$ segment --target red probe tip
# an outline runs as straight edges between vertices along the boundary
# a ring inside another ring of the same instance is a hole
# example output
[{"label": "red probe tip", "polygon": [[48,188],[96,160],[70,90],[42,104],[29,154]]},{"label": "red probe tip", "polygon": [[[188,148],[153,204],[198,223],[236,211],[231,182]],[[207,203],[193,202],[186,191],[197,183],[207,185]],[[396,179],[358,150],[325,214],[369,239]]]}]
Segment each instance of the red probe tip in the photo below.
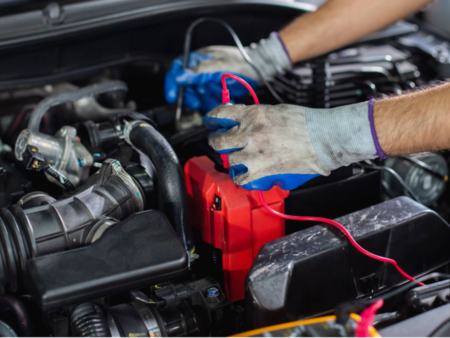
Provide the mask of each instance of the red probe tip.
[{"label": "red probe tip", "polygon": [[222,104],[225,104],[230,103],[230,99],[229,90],[227,89],[223,89],[222,92]]},{"label": "red probe tip", "polygon": [[220,154],[220,158],[222,159],[223,163],[223,167],[226,169],[228,169],[230,165],[229,166],[228,155],[224,154]]}]

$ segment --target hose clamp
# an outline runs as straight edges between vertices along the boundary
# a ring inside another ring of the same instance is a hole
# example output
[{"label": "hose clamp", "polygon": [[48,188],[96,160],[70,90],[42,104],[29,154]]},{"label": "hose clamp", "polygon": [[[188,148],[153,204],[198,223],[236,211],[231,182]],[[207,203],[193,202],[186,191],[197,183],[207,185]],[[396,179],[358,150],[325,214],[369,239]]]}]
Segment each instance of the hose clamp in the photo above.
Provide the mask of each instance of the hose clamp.
[{"label": "hose clamp", "polygon": [[146,304],[138,302],[131,302],[131,304],[135,309],[141,318],[148,331],[149,337],[162,337],[162,334],[160,328],[156,319],[153,313],[150,308]]},{"label": "hose clamp", "polygon": [[151,127],[151,125],[144,121],[140,120],[138,120],[130,122],[126,120],[125,119],[124,124],[123,133],[125,141],[129,144],[132,145],[132,143],[130,139],[130,134],[133,129],[133,128],[140,127]]}]

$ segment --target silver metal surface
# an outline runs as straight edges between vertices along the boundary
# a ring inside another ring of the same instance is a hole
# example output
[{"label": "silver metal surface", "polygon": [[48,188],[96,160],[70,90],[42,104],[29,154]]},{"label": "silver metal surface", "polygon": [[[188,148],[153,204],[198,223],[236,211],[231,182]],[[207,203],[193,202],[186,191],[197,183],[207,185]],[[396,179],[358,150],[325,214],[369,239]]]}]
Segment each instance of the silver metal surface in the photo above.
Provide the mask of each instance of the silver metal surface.
[{"label": "silver metal surface", "polygon": [[60,160],[62,156],[63,151],[63,147],[60,140],[48,135],[39,133],[34,133],[28,129],[24,129],[19,135],[15,147],[15,155],[18,160],[23,160],[23,154],[26,150],[27,145],[32,145],[38,148],[40,153],[41,153],[49,163],[57,167],[59,166]]},{"label": "silver metal surface", "polygon": [[104,107],[100,105],[94,97],[89,96],[73,102],[74,109],[76,114],[79,119],[84,120],[90,120],[95,121],[108,118],[114,115],[122,114],[131,112],[133,110],[129,108],[109,109]]},{"label": "silver metal surface", "polygon": [[119,221],[115,219],[111,218],[106,218],[108,219],[103,219],[98,222],[97,224],[92,227],[94,231],[92,235],[90,234],[93,238],[88,239],[89,243],[93,243],[97,240],[106,232],[119,223]]},{"label": "silver metal surface", "polygon": [[119,161],[113,160],[111,168],[112,168],[111,175],[114,175],[120,177],[130,190],[135,201],[138,210],[141,211],[144,209],[144,196],[142,191],[139,186],[127,172],[123,168]]},{"label": "silver metal surface", "polygon": [[141,302],[131,302],[131,304],[136,310],[142,319],[148,331],[150,337],[162,337],[162,334],[157,321],[155,317],[149,307],[149,306]]},{"label": "silver metal surface", "polygon": [[[160,0],[99,0],[65,5],[61,7],[65,14],[64,20],[61,24],[48,27],[45,23],[43,12],[39,10],[27,12],[17,15],[0,17],[0,46],[6,46],[11,44],[24,43],[44,38],[49,34],[56,35],[82,31],[118,23],[141,18],[147,18],[172,12],[187,11],[203,8],[210,8],[228,6],[251,5],[265,5],[286,7],[303,11],[315,11],[325,0],[303,0],[299,1],[291,0],[180,0],[173,1]],[[24,27],[20,30],[11,31],[11,21],[24,20]]]},{"label": "silver metal surface", "polygon": [[108,310],[107,317],[107,322],[110,330],[111,336],[112,337],[121,337],[120,331],[119,330],[114,320],[114,318],[110,312]]},{"label": "silver metal surface", "polygon": [[[98,173],[91,176],[84,186],[79,187],[76,192],[68,196],[63,195],[61,199],[48,203],[38,204],[28,208],[18,208],[18,214],[23,226],[28,229],[28,233],[33,235],[34,240],[30,242],[30,252],[32,257],[75,248],[93,242],[119,222],[129,216],[144,209],[144,202],[143,195],[138,185],[125,171],[117,160],[111,159],[106,159],[102,167]],[[53,241],[51,246],[46,244],[50,237]]]},{"label": "silver metal surface", "polygon": [[437,63],[437,70],[440,77],[446,78],[450,78],[450,46],[448,42],[440,39],[433,35],[422,32],[417,32],[417,33],[408,35],[404,37],[399,38],[399,42],[403,45],[409,47],[414,47],[419,49],[426,53],[435,59]]},{"label": "silver metal surface", "polygon": [[[89,169],[93,164],[94,161],[92,156],[82,144],[78,141],[76,128],[69,126],[63,126],[53,137],[42,133],[36,132],[26,129],[21,132],[16,142],[15,149],[15,155],[18,160],[23,160],[23,155],[28,144],[37,147],[39,151],[44,157],[48,164],[52,165],[55,169],[63,174],[74,186],[78,186],[84,179],[88,177]],[[46,173],[48,180],[59,185],[61,183]]]}]

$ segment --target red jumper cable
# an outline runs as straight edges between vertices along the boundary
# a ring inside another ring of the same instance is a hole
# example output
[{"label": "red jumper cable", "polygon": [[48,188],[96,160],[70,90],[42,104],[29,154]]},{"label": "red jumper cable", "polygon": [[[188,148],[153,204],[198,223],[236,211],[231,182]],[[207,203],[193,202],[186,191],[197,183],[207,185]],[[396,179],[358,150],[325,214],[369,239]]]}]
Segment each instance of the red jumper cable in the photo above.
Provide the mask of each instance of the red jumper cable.
[{"label": "red jumper cable", "polygon": [[[270,213],[281,218],[300,221],[311,221],[330,224],[340,229],[345,235],[353,246],[363,254],[373,259],[391,264],[396,268],[399,273],[409,280],[416,281],[413,277],[409,275],[401,269],[395,260],[374,254],[366,250],[359,245],[344,226],[337,222],[326,218],[302,216],[297,216],[287,215],[276,211],[270,208],[264,200],[261,190],[258,192],[260,200],[265,209]],[[255,104],[259,104],[259,101],[252,87],[245,81],[236,75],[226,73],[221,76],[223,89],[222,92],[222,104],[229,104],[230,100],[229,91],[226,85],[226,78],[230,78],[239,82],[247,88],[253,97]],[[228,156],[221,153],[221,157],[224,163],[225,168],[229,168]],[[423,286],[426,284],[418,282],[419,285]]]},{"label": "red jumper cable", "polygon": [[355,332],[355,336],[358,337],[370,337],[370,327],[373,323],[376,315],[377,310],[378,310],[383,306],[384,302],[382,299],[380,299],[372,304],[366,309],[361,313],[361,319],[358,323]]}]

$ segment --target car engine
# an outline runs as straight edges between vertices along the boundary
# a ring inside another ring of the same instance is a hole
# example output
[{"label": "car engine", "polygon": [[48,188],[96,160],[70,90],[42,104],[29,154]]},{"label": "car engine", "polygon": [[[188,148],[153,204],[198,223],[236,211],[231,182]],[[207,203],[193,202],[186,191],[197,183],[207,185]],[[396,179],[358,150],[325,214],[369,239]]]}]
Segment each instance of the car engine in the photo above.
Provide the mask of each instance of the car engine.
[{"label": "car engine", "polygon": [[[217,17],[233,26],[244,45],[258,40],[309,9],[299,5],[243,3],[240,8],[203,3],[187,14],[175,8],[160,14],[118,22],[107,31],[97,27],[78,34],[66,32],[60,36],[43,35],[26,44],[19,33],[10,38],[0,32],[0,322],[10,329],[0,329],[0,336],[111,336],[115,337],[168,336],[225,336],[300,320],[335,315],[335,326],[314,327],[299,323],[288,333],[300,336],[353,336],[356,332],[351,313],[362,313],[356,302],[384,298],[385,305],[375,318],[374,327],[382,335],[431,335],[450,319],[450,296],[449,263],[450,221],[449,152],[425,153],[364,162],[335,170],[327,177],[317,177],[290,192],[276,187],[262,194],[271,209],[291,215],[334,218],[344,225],[362,247],[375,254],[393,258],[411,277],[428,277],[425,287],[409,282],[389,264],[370,259],[356,250],[342,233],[328,225],[277,218],[264,209],[257,193],[241,189],[232,182],[219,154],[207,145],[208,130],[201,124],[204,113],[166,104],[163,93],[164,77],[174,58],[182,54],[185,31],[193,21],[203,16]],[[397,95],[420,86],[437,84],[450,76],[450,41],[414,16],[340,50],[295,65],[286,73],[275,78],[269,86],[284,102],[315,108],[327,108],[366,101],[373,97]],[[213,44],[233,45],[228,32],[205,21],[193,33],[191,50]],[[255,89],[262,104],[278,103],[266,86]],[[287,334],[281,326],[266,332],[254,330],[244,335]],[[65,20],[69,20],[75,4],[59,8],[65,10]],[[237,100],[242,104],[253,104],[249,94]],[[439,311],[439,323],[428,320]],[[54,28],[65,28],[54,17]]]}]

